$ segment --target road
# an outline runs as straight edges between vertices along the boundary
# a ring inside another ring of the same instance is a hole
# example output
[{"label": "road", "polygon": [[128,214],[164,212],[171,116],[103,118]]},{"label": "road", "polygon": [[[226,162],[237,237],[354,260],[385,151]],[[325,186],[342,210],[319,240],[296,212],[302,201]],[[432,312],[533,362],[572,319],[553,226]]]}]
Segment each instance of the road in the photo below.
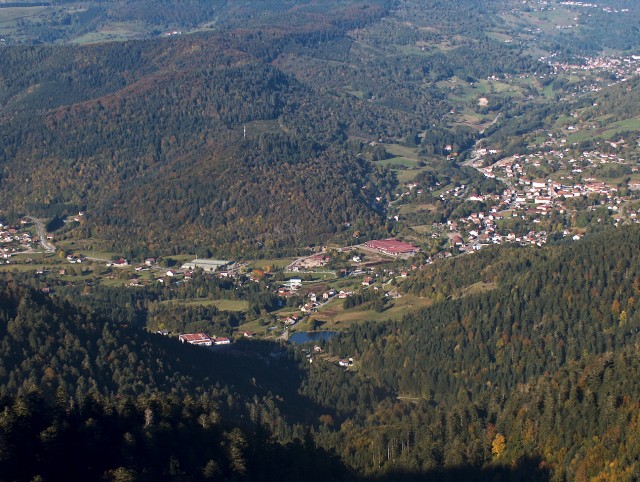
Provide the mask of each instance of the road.
[{"label": "road", "polygon": [[[499,119],[501,115],[501,113],[498,113],[494,120],[490,123],[488,127],[493,126]],[[478,133],[482,135],[486,131],[486,127],[485,129],[483,129]]]},{"label": "road", "polygon": [[43,248],[46,253],[55,253],[55,247],[52,243],[47,240],[46,235],[46,231],[44,222],[40,219],[35,218],[31,216],[27,217],[32,220],[36,226],[38,236],[41,244]]}]

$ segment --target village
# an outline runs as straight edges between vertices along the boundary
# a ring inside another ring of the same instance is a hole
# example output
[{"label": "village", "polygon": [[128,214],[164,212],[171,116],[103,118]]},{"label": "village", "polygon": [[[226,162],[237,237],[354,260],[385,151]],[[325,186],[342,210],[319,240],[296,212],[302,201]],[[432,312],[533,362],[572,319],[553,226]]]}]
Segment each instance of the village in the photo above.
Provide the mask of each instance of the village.
[{"label": "village", "polygon": [[[559,73],[582,74],[589,72],[598,73],[605,73],[621,81],[631,76],[640,73],[640,55],[633,55],[623,57],[617,56],[595,57],[585,57],[581,64],[557,61],[554,56],[540,58],[539,60],[547,62],[553,69],[554,76]],[[601,86],[593,83],[593,88],[583,92],[601,90]],[[612,85],[613,80],[610,80],[606,85]]]},{"label": "village", "polygon": [[14,226],[5,225],[0,221],[0,264],[10,264],[12,255],[19,253],[30,252],[35,252],[38,243],[32,230],[33,225],[27,219],[22,219],[18,225]]},{"label": "village", "polygon": [[[432,225],[432,237],[447,236],[453,255],[457,252],[470,253],[491,245],[510,243],[541,246],[546,244],[550,235],[580,239],[586,225],[597,212],[596,222],[617,225],[628,223],[637,223],[640,205],[634,201],[639,199],[640,183],[637,179],[638,167],[615,151],[625,144],[625,139],[606,143],[607,151],[594,150],[576,152],[575,146],[565,148],[566,138],[545,141],[544,148],[527,155],[511,155],[493,163],[486,161],[496,155],[497,151],[485,148],[477,149],[470,164],[489,178],[495,178],[504,183],[505,189],[500,193],[471,193],[465,184],[443,190],[439,195],[441,202],[462,201],[479,204],[486,207],[485,211],[473,212],[467,216]],[[600,172],[606,173],[615,179],[604,180],[596,176]],[[416,184],[411,183],[406,186],[408,190],[416,189]]]},{"label": "village", "polygon": [[[295,334],[338,328],[340,322],[401,315],[408,309],[417,309],[428,301],[411,298],[397,285],[413,271],[452,256],[474,252],[490,246],[509,243],[542,246],[552,239],[580,239],[588,222],[619,224],[638,222],[640,184],[635,163],[624,158],[625,148],[638,142],[634,138],[604,142],[600,149],[582,150],[566,141],[566,136],[584,127],[568,125],[563,132],[554,132],[529,154],[500,157],[499,151],[490,147],[477,147],[468,163],[486,178],[498,180],[504,185],[498,192],[487,193],[463,184],[431,187],[443,207],[452,202],[480,208],[460,217],[451,216],[431,226],[429,238],[439,240],[440,250],[426,249],[427,244],[402,241],[396,238],[376,239],[347,246],[316,246],[307,255],[294,259],[263,261],[191,258],[186,255],[175,260],[147,257],[136,262],[113,254],[108,257],[72,247],[69,241],[49,239],[56,243],[57,255],[44,262],[26,254],[13,254],[38,248],[38,236],[25,218],[15,227],[2,227],[3,257],[15,267],[33,266],[45,292],[53,294],[60,284],[89,286],[100,283],[132,289],[160,286],[175,290],[190,283],[198,271],[210,279],[225,280],[238,289],[254,283],[280,300],[266,314],[247,316],[235,331],[212,335],[203,331],[170,333],[163,329],[153,331],[177,337],[180,342],[219,349],[240,339],[267,338],[286,342]],[[211,300],[219,309],[247,311],[247,301]],[[409,181],[395,199],[402,201],[426,188]],[[604,180],[596,174],[612,170],[617,177]]]},{"label": "village", "polygon": [[[292,260],[271,260],[271,268],[251,260],[241,261],[178,257],[179,261],[150,257],[135,261],[114,254],[110,256],[81,249],[68,249],[76,243],[47,234],[48,241],[56,243],[56,253],[42,252],[37,256],[40,240],[33,225],[26,217],[13,226],[2,226],[3,259],[4,269],[35,273],[35,284],[44,294],[55,295],[65,290],[80,288],[83,295],[89,295],[93,287],[99,284],[137,290],[146,288],[161,287],[168,289],[170,293],[192,283],[196,275],[212,285],[222,281],[232,290],[246,290],[247,286],[256,285],[280,299],[276,306],[280,308],[268,313],[267,320],[243,316],[245,322],[233,330],[213,335],[209,331],[175,332],[162,328],[152,330],[159,335],[171,337],[182,343],[218,350],[231,349],[239,340],[270,339],[283,343],[303,344],[314,343],[314,357],[308,357],[311,363],[314,358],[325,359],[322,347],[309,333],[329,334],[334,331],[316,331],[324,322],[317,320],[324,308],[341,306],[345,299],[369,289],[380,296],[393,298],[402,296],[388,282],[396,277],[406,277],[409,270],[401,267],[411,263],[411,257],[420,251],[420,247],[391,238],[368,241],[356,246],[324,246],[315,248],[311,254]],[[241,298],[212,300],[221,309],[246,311],[248,303]],[[353,357],[327,360],[348,369],[354,367]],[[205,305],[209,300],[201,300]]]}]

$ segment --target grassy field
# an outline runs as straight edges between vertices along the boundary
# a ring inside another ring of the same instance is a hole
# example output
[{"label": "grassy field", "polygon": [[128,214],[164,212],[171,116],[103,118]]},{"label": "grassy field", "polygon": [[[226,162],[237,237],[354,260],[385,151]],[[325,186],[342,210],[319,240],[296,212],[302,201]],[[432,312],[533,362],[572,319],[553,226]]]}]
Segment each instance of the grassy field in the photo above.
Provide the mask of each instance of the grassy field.
[{"label": "grassy field", "polygon": [[105,249],[105,243],[99,240],[91,239],[58,240],[54,239],[56,250],[61,251],[70,252],[76,254],[82,254],[86,256],[91,257],[108,260],[121,255],[119,254]]},{"label": "grassy field", "polygon": [[324,322],[323,328],[330,329],[338,329],[352,324],[369,320],[374,321],[399,320],[406,314],[417,311],[432,304],[432,300],[411,295],[406,295],[400,298],[389,301],[385,310],[379,313],[373,310],[366,310],[362,311],[357,309],[345,310],[342,306],[341,300],[330,303],[320,312],[313,316],[319,320]]},{"label": "grassy field", "polygon": [[423,160],[418,154],[418,148],[409,147],[398,144],[385,144],[384,146],[387,152],[395,157],[381,161],[377,161],[376,164],[390,166],[397,165],[401,165],[405,167],[404,169],[392,169],[400,183],[412,182],[418,174],[424,170],[424,168],[419,168],[418,163]]},{"label": "grassy field", "polygon": [[497,95],[503,97],[523,97],[523,87],[517,83],[510,83],[494,80],[482,79],[472,83],[467,82],[456,77],[446,80],[440,81],[436,84],[440,89],[449,90],[449,95],[450,99],[460,103],[465,104],[472,102],[482,97],[486,97],[490,95]]},{"label": "grassy field", "polygon": [[[405,315],[431,305],[431,300],[410,295],[389,301],[385,310],[380,313],[373,310],[343,309],[343,300],[336,299],[327,304],[319,313],[313,314],[291,328],[289,332],[300,332],[312,330],[312,323],[316,320],[321,323],[321,329],[338,330],[346,328],[354,323],[369,321],[376,321],[399,320]],[[238,331],[251,331],[261,334],[266,334],[269,325],[261,324],[260,320],[252,320],[239,327]]]},{"label": "grassy field", "polygon": [[45,19],[54,9],[50,7],[42,6],[38,7],[16,7],[0,8],[0,35],[6,35],[14,33],[17,22],[26,20],[31,21],[36,21],[39,19]]},{"label": "grassy field", "polygon": [[494,32],[488,32],[487,36],[495,40],[504,42],[512,39],[512,36],[507,34],[502,33],[493,31]]},{"label": "grassy field", "polygon": [[398,180],[401,184],[413,181],[419,173],[423,172],[426,168],[419,168],[421,169],[399,170],[394,170],[395,173]]},{"label": "grassy field", "polygon": [[91,271],[81,275],[68,274],[66,275],[59,275],[56,277],[62,281],[69,282],[74,282],[85,281],[95,279],[95,277],[92,271]]},{"label": "grassy field", "polygon": [[579,142],[591,138],[600,137],[607,140],[611,140],[618,136],[623,132],[628,131],[640,131],[640,117],[637,117],[615,122],[598,129],[587,129],[576,132],[566,138],[568,143]]},{"label": "grassy field", "polygon": [[417,152],[419,150],[416,148],[405,146],[398,144],[385,144],[384,146],[387,152],[396,156],[400,157],[404,157],[418,161],[420,159]]},{"label": "grassy field", "polygon": [[0,264],[0,271],[5,272],[9,272],[13,271],[20,272],[35,272],[38,268],[42,267],[41,264],[36,263],[30,264],[17,264],[12,263],[8,264]]},{"label": "grassy field", "polygon": [[[256,136],[261,134],[272,133],[279,133],[283,131],[280,125],[277,120],[255,120],[257,121],[246,122],[246,128],[247,136]],[[242,125],[237,128],[242,129]]]},{"label": "grassy field", "polygon": [[248,307],[248,302],[244,300],[235,300],[219,299],[215,300],[205,299],[193,299],[189,300],[165,300],[160,303],[163,304],[178,304],[188,306],[215,306],[222,311],[233,311],[240,312],[245,311]]},{"label": "grassy field", "polygon": [[395,157],[379,161],[375,161],[377,165],[386,166],[402,166],[408,169],[417,167],[418,161],[415,159],[410,158],[401,156],[397,156]]},{"label": "grassy field", "polygon": [[418,211],[427,211],[431,212],[436,210],[436,207],[432,204],[406,204],[399,207],[399,214],[406,214]]},{"label": "grassy field", "polygon": [[196,258],[197,257],[202,259],[202,255],[198,256],[194,254],[178,254],[180,255],[175,255],[167,256],[167,258],[170,258],[180,263],[190,261]]},{"label": "grassy field", "polygon": [[365,92],[361,90],[350,90],[350,88],[351,87],[347,86],[345,92],[346,92],[362,100],[366,99],[365,98]]},{"label": "grassy field", "polygon": [[603,137],[609,139],[617,135],[621,132],[625,131],[640,130],[640,117],[637,117],[613,123],[606,127],[603,133]]},{"label": "grassy field", "polygon": [[494,116],[489,116],[478,114],[473,111],[469,109],[464,109],[458,117],[458,122],[464,125],[466,125],[480,129],[481,128],[486,128],[491,121],[496,117]]},{"label": "grassy field", "polygon": [[100,283],[102,285],[110,287],[121,287],[128,283],[128,280],[126,280],[115,278],[101,278]]},{"label": "grassy field", "polygon": [[538,28],[543,32],[555,32],[557,26],[566,26],[575,24],[575,13],[556,6],[554,10],[538,12],[520,12],[519,15],[520,19],[525,21],[528,24],[536,28]]},{"label": "grassy field", "polygon": [[[413,44],[407,45],[398,45],[397,50],[403,54],[407,55],[422,56],[427,56],[432,55],[435,49],[433,45],[429,45],[422,47],[424,46]],[[445,50],[451,50],[450,46]],[[443,48],[444,51],[445,46],[441,44]],[[439,47],[437,50],[441,50]]]},{"label": "grassy field", "polygon": [[490,283],[478,282],[465,288],[460,295],[460,297],[468,296],[482,293],[493,290],[497,287],[497,283]]},{"label": "grassy field", "polygon": [[417,233],[421,235],[431,234],[431,233],[433,229],[431,225],[417,225],[415,226],[411,226],[411,229]]},{"label": "grassy field", "polygon": [[250,321],[239,326],[237,331],[241,333],[241,332],[246,331],[255,332],[253,333],[268,335],[267,329],[269,325],[261,325],[259,319],[255,319]]}]

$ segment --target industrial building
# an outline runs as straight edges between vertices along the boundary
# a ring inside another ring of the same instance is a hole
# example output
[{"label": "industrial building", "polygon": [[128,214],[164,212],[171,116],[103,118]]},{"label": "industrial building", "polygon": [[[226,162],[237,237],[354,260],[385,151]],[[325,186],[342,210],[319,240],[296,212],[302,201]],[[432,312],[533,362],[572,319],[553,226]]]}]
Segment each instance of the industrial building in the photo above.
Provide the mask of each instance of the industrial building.
[{"label": "industrial building", "polygon": [[181,266],[181,269],[186,270],[193,270],[196,268],[200,268],[207,272],[214,272],[220,268],[227,265],[231,263],[231,261],[224,260],[208,259],[199,259],[197,258],[189,262],[185,263]]},{"label": "industrial building", "polygon": [[192,334],[183,334],[179,335],[179,340],[183,343],[188,343],[193,345],[206,346],[212,346],[213,342],[211,338],[207,334],[200,332]]},{"label": "industrial building", "polygon": [[420,251],[420,248],[412,245],[412,244],[399,241],[393,238],[382,240],[372,240],[365,243],[366,247],[388,255],[397,256],[403,254],[414,254]]}]

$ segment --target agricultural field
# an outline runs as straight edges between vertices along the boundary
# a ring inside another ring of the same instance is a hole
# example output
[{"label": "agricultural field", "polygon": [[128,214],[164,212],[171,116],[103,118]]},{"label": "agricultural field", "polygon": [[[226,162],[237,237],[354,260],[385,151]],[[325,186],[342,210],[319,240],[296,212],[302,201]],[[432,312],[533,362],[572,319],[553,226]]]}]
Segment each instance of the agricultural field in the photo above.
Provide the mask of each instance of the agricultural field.
[{"label": "agricultural field", "polygon": [[419,173],[424,171],[424,159],[418,153],[418,148],[415,148],[398,144],[384,144],[386,151],[394,157],[380,161],[374,162],[378,165],[389,167],[395,174],[400,184],[412,181]]},{"label": "agricultural field", "polygon": [[46,20],[50,16],[55,13],[58,9],[50,6],[26,7],[10,7],[2,8],[0,3],[0,37],[7,37],[16,35],[19,30],[19,24],[26,22],[37,22]]}]

